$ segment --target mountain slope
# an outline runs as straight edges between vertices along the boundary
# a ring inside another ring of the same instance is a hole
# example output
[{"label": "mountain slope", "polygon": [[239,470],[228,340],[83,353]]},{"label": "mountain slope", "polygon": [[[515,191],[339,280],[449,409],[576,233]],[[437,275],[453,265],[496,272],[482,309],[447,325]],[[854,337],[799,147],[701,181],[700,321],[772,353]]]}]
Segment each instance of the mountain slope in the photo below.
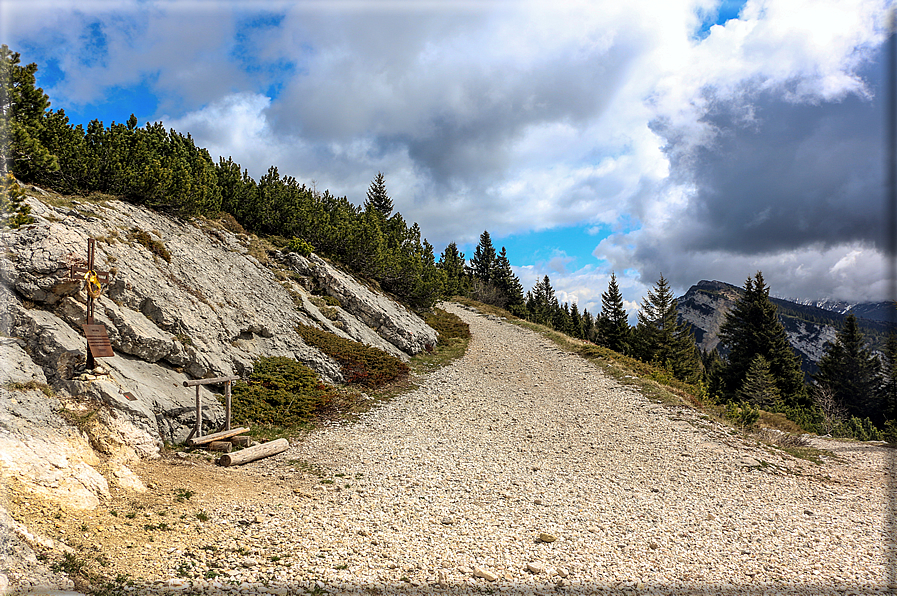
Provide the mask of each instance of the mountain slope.
[{"label": "mountain slope", "polygon": [[[807,373],[815,372],[818,361],[824,353],[826,343],[833,342],[846,315],[830,310],[776,298],[770,298],[777,308],[778,316],[784,327],[790,343],[800,356],[802,368]],[[690,325],[695,335],[696,344],[703,350],[719,349],[725,355],[725,349],[720,347],[718,334],[727,313],[744,290],[726,282],[702,280],[693,286],[681,297],[676,300],[680,319]],[[888,324],[878,320],[860,319],[860,327],[870,344],[877,348],[882,347]],[[872,313],[879,314],[884,311],[871,308]],[[861,309],[855,315],[861,317],[860,312],[868,312]]]}]

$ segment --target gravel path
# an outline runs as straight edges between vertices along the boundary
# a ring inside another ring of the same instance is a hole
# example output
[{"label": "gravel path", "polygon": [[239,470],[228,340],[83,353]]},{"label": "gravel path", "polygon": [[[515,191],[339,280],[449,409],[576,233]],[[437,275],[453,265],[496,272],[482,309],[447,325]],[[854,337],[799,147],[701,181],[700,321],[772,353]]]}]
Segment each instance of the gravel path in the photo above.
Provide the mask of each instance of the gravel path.
[{"label": "gravel path", "polygon": [[418,389],[366,414],[360,422],[317,431],[282,455],[245,466],[263,482],[293,469],[316,471],[322,482],[288,502],[220,508],[210,513],[215,524],[242,527],[240,543],[190,562],[198,580],[173,579],[164,584],[173,589],[235,590],[303,593],[320,585],[330,592],[389,593],[539,593],[786,594],[887,594],[887,467],[893,468],[888,449],[876,444],[818,442],[837,454],[819,466],[746,441],[685,408],[668,408],[650,401],[579,358],[562,352],[536,334],[452,304],[445,306],[469,323],[473,334],[468,353],[454,364],[430,374]]}]

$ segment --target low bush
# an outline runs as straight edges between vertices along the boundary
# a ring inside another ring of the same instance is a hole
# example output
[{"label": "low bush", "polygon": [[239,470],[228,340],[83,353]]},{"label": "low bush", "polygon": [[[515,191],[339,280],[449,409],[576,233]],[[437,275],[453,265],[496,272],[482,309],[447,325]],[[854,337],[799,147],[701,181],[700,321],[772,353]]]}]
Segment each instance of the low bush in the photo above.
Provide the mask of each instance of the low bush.
[{"label": "low bush", "polygon": [[303,256],[308,257],[314,251],[314,247],[302,238],[293,237],[286,246],[288,252],[294,252]]},{"label": "low bush", "polygon": [[321,382],[310,368],[292,359],[283,357],[268,357],[257,360],[254,365],[254,371],[247,382],[238,382],[233,385],[232,414],[233,420],[239,424],[262,424],[283,427],[294,427],[308,422],[315,413],[327,408],[336,396],[335,390]]},{"label": "low bush", "polygon": [[222,213],[218,219],[219,222],[224,229],[236,234],[246,234],[246,230],[242,226],[230,213]]},{"label": "low bush", "polygon": [[375,389],[406,377],[409,371],[408,366],[400,360],[380,350],[354,341],[341,338],[331,333],[310,326],[300,325],[295,329],[306,343],[319,349],[339,363],[347,383],[361,385],[371,389]]},{"label": "low bush", "polygon": [[439,333],[439,342],[442,343],[450,339],[468,339],[470,335],[469,325],[462,320],[457,316],[437,308],[431,313],[426,313],[424,317],[425,321],[428,325]]},{"label": "low bush", "polygon": [[760,410],[748,403],[744,402],[729,402],[726,406],[725,416],[734,424],[744,430],[749,430],[753,428],[760,418]]}]

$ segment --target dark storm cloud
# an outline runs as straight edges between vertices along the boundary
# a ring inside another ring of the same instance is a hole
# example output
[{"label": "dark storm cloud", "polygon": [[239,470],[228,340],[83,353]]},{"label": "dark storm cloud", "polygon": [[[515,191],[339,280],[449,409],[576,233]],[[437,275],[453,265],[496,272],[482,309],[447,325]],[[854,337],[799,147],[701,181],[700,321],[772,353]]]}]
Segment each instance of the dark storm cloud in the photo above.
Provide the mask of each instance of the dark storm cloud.
[{"label": "dark storm cloud", "polygon": [[713,131],[712,141],[690,145],[688,132],[657,121],[651,127],[667,141],[664,150],[670,161],[670,174],[664,185],[634,204],[643,227],[632,233],[616,235],[603,242],[594,253],[620,266],[637,268],[642,282],[651,285],[662,272],[681,291],[701,279],[719,279],[736,284],[761,269],[776,294],[794,297],[834,297],[857,301],[882,299],[884,288],[884,272],[881,254],[884,209],[883,96],[879,66],[875,61],[861,75],[867,84],[868,94],[849,94],[839,101],[814,104],[787,102],[780,94],[746,93],[734,101],[716,101],[703,120]]},{"label": "dark storm cloud", "polygon": [[669,149],[674,180],[691,180],[698,189],[688,211],[691,221],[680,232],[681,247],[688,251],[720,250],[748,254],[798,248],[812,244],[827,246],[856,241],[879,243],[883,210],[883,134],[881,101],[870,101],[851,95],[840,102],[817,105],[796,105],[766,96],[755,104],[755,124],[736,121],[740,116],[724,110],[707,118],[719,133],[715,145],[700,148],[693,157],[677,156],[673,145]]}]

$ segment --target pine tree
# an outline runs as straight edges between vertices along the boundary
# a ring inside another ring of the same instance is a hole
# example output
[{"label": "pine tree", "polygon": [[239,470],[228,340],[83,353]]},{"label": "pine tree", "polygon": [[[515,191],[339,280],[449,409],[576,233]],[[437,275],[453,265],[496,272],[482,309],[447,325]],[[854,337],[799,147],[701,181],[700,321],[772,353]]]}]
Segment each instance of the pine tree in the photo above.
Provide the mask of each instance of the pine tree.
[{"label": "pine tree", "polygon": [[824,354],[818,363],[818,371],[813,378],[821,386],[830,389],[835,400],[845,407],[849,415],[861,418],[870,418],[876,426],[883,424],[885,417],[881,407],[880,396],[880,362],[866,343],[855,316],[851,314],[846,317],[834,343],[829,343]]},{"label": "pine tree", "polygon": [[4,227],[16,229],[20,227],[34,222],[34,218],[30,214],[31,207],[24,202],[25,196],[24,192],[20,187],[12,174],[8,174],[0,180],[0,221]]},{"label": "pine tree", "polygon": [[554,310],[552,320],[552,326],[555,330],[568,335],[572,335],[572,321],[569,307],[569,303],[565,302],[563,305],[557,304]]},{"label": "pine tree", "polygon": [[678,321],[677,305],[667,281],[661,273],[660,279],[644,300],[637,315],[638,323],[633,337],[634,351],[637,357],[645,361],[668,367],[678,379],[688,381],[700,380],[701,373],[701,365],[695,345],[693,334],[686,325]]},{"label": "pine tree", "polygon": [[594,317],[588,310],[584,308],[582,314],[582,319],[581,338],[587,341],[593,342],[596,338]]},{"label": "pine tree", "polygon": [[582,332],[582,317],[579,311],[577,303],[575,302],[571,304],[570,311],[570,315],[572,326],[572,335],[577,338],[583,339]]},{"label": "pine tree", "polygon": [[554,291],[551,285],[549,277],[546,274],[543,279],[535,284],[531,290],[527,293],[526,305],[529,319],[535,323],[550,326],[553,324],[555,310],[558,306]]},{"label": "pine tree", "polygon": [[629,326],[622,296],[614,273],[612,272],[607,291],[602,294],[602,310],[599,322],[599,335],[602,345],[621,354],[627,354],[629,351],[631,330]]},{"label": "pine tree", "polygon": [[790,407],[807,407],[809,403],[798,357],[788,342],[784,327],[777,317],[776,307],[769,298],[769,292],[761,273],[757,272],[754,278],[746,281],[743,293],[727,314],[719,334],[720,342],[729,349],[726,365],[722,374],[724,398],[733,398],[744,382],[751,364],[757,355],[763,356],[767,361],[784,405]]},{"label": "pine tree", "polygon": [[388,195],[385,183],[385,179],[382,172],[378,172],[377,176],[372,182],[367,192],[367,198],[364,205],[366,209],[372,209],[379,213],[385,218],[389,218],[394,208],[393,203]]},{"label": "pine tree", "polygon": [[779,393],[774,380],[770,372],[770,367],[768,362],[763,356],[758,354],[751,363],[743,383],[736,393],[736,398],[740,401],[747,402],[759,408],[770,409],[776,404],[779,398]]},{"label": "pine tree", "polygon": [[40,141],[41,131],[51,101],[41,88],[35,86],[35,73],[38,67],[33,63],[20,67],[20,53],[12,52],[6,44],[0,46],[0,177],[12,172],[20,179],[30,181],[36,179],[41,173],[59,170],[58,161]]},{"label": "pine tree", "polygon": [[879,391],[879,399],[881,403],[881,408],[887,420],[897,420],[897,333],[893,333],[888,334],[882,365],[880,390]]},{"label": "pine tree", "polygon": [[493,276],[493,270],[495,266],[496,258],[496,252],[493,245],[488,231],[484,231],[481,235],[473,256],[470,262],[470,272],[471,276],[485,283],[491,283]]}]

